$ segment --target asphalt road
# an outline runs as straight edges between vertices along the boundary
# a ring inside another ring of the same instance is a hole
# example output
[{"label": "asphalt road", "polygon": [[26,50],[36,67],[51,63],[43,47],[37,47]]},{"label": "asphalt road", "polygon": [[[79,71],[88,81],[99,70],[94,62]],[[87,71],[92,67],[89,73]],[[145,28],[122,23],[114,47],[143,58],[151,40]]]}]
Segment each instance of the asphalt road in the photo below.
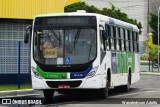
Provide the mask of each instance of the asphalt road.
[{"label": "asphalt road", "polygon": [[[50,102],[44,101],[42,92],[40,90],[39,95],[35,96],[25,97],[16,97],[19,99],[38,99],[42,100],[43,105],[34,105],[38,107],[40,106],[45,107],[51,106],[66,107],[73,107],[71,106],[78,107],[85,107],[83,106],[92,107],[115,107],[135,107],[135,105],[136,104],[138,104],[136,107],[160,107],[160,76],[156,75],[141,75],[141,79],[136,83],[131,85],[131,88],[129,92],[128,93],[120,92],[116,90],[112,89],[110,89],[109,98],[105,99],[101,99],[96,96],[96,95],[92,93],[74,94],[65,95],[59,94],[56,92],[52,102]],[[27,105],[23,105],[22,107],[27,107]],[[15,105],[11,107],[15,107],[18,105]],[[158,105],[156,104],[159,103]]]}]

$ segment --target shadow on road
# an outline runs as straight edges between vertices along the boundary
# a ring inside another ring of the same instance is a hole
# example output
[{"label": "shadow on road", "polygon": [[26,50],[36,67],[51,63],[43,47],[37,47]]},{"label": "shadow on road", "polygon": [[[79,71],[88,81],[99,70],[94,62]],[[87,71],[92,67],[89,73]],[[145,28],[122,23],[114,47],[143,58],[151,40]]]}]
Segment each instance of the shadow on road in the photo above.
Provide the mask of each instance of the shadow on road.
[{"label": "shadow on road", "polygon": [[[125,93],[123,92],[118,90],[112,89],[109,90],[109,95],[108,99],[101,99],[97,93],[96,89],[95,91],[90,91],[84,92],[86,91],[82,92],[82,91],[78,93],[66,94],[67,95],[62,94],[54,97],[53,100],[54,101],[49,100],[45,99],[47,100],[44,100],[44,105],[49,104],[55,104],[66,103],[81,102],[85,103],[86,102],[92,102],[90,101],[94,102],[95,101],[108,100],[107,102],[111,103],[109,102],[112,101],[110,102],[114,103],[114,99],[116,100],[116,98],[111,98],[110,98],[111,96],[122,95]],[[140,89],[135,88],[131,88],[129,92],[127,93],[130,93],[138,91]],[[109,99],[113,99],[111,100]]]}]

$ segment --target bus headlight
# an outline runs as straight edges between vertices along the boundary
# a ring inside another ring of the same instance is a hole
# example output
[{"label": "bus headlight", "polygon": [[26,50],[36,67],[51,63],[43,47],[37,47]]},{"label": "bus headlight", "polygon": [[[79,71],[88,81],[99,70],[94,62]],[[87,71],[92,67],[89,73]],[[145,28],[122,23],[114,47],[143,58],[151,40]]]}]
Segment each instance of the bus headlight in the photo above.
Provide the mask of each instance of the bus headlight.
[{"label": "bus headlight", "polygon": [[89,73],[88,73],[86,77],[89,78],[93,77],[95,74],[98,68],[98,66],[97,66],[93,68],[92,69]]},{"label": "bus headlight", "polygon": [[40,78],[38,79],[43,79],[43,78],[40,74],[36,69],[37,68],[32,67],[33,75],[34,73],[35,77]]}]

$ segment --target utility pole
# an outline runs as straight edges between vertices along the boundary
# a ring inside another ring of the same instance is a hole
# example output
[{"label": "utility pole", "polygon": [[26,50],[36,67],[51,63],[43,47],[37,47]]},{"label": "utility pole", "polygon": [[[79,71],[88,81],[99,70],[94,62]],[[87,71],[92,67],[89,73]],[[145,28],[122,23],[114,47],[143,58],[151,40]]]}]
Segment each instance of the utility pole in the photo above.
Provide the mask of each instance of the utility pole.
[{"label": "utility pole", "polygon": [[[149,34],[149,0],[148,1],[148,8],[147,21],[147,34]],[[149,73],[150,71],[150,52],[148,52],[149,58]],[[147,37],[148,39],[150,38],[148,37]]]}]

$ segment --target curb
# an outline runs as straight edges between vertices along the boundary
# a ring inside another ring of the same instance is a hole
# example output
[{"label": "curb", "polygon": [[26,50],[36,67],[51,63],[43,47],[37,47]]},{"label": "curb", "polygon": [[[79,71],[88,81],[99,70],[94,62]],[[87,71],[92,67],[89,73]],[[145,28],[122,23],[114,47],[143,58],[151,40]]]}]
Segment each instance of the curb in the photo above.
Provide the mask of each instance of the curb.
[{"label": "curb", "polygon": [[160,73],[152,72],[140,72],[140,74],[144,74],[151,75],[160,75]]},{"label": "curb", "polygon": [[39,91],[31,89],[26,89],[28,90],[18,90],[4,91],[0,91],[0,98],[9,97],[23,96],[36,95],[40,95],[38,94],[39,92]]}]

